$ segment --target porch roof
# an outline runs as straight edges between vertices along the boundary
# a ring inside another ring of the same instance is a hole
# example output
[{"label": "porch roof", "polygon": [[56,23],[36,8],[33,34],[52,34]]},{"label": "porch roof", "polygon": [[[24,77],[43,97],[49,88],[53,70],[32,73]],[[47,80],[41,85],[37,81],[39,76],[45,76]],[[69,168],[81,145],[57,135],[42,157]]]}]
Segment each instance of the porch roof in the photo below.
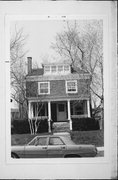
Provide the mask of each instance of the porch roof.
[{"label": "porch roof", "polygon": [[63,97],[59,97],[55,98],[56,97],[43,99],[39,98],[35,97],[37,98],[30,97],[32,98],[28,98],[28,101],[33,102],[45,102],[52,101],[50,102],[59,101],[65,101],[72,100],[70,101],[74,100],[72,101],[77,100],[88,100],[91,98],[88,96],[84,97],[77,97],[79,98],[75,97],[71,97],[67,98]]}]

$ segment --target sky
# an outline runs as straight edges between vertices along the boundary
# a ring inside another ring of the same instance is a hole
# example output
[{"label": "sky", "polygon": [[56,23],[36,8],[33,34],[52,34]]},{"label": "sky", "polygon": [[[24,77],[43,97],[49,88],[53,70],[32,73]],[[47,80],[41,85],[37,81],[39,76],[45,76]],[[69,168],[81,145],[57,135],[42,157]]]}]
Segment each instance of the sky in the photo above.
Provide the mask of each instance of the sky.
[{"label": "sky", "polygon": [[28,35],[28,37],[26,41],[26,45],[25,46],[26,50],[28,50],[27,57],[29,56],[33,58],[34,65],[36,61],[39,65],[42,63],[43,59],[45,59],[49,58],[49,61],[54,61],[54,56],[58,56],[57,55],[51,47],[51,43],[56,41],[55,40],[56,34],[64,30],[66,26],[66,22],[61,20],[44,20],[36,21],[32,20],[34,21],[15,21],[12,23],[11,24],[11,35],[14,30],[15,25],[17,28],[18,29],[23,28],[23,31],[24,35]]}]

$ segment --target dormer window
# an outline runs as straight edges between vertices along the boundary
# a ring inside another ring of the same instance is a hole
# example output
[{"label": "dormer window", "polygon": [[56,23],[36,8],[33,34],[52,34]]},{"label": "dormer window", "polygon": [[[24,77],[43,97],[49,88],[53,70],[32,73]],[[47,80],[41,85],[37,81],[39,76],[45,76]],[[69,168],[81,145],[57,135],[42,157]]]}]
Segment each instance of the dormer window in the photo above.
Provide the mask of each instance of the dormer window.
[{"label": "dormer window", "polygon": [[51,71],[52,73],[56,73],[56,66],[51,66]]},{"label": "dormer window", "polygon": [[65,65],[64,67],[64,71],[67,72],[69,71],[69,65]]},{"label": "dormer window", "polygon": [[45,74],[46,73],[50,73],[50,66],[45,66],[44,69]]},{"label": "dormer window", "polygon": [[63,67],[64,66],[60,65],[58,67],[58,72],[62,72],[63,71]]},{"label": "dormer window", "polygon": [[52,74],[56,75],[60,75],[60,74],[64,75],[70,73],[71,72],[70,65],[68,64],[56,64],[52,63],[54,64],[45,64],[44,67],[44,74],[48,75],[52,75]]}]

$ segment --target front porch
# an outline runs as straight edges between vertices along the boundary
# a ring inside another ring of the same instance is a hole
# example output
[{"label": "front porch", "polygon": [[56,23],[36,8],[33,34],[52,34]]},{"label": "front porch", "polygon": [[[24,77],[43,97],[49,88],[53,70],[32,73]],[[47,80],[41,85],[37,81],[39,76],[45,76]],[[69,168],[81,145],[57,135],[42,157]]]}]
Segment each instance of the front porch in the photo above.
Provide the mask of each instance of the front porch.
[{"label": "front porch", "polygon": [[28,102],[28,115],[30,120],[35,120],[40,119],[38,120],[43,120],[47,119],[48,121],[48,132],[51,132],[51,122],[53,122],[55,124],[60,122],[65,122],[69,123],[69,130],[72,130],[72,119],[77,118],[83,118],[90,117],[90,104],[89,99],[87,100],[71,100],[53,101],[35,101],[37,100],[33,101],[33,100]]}]

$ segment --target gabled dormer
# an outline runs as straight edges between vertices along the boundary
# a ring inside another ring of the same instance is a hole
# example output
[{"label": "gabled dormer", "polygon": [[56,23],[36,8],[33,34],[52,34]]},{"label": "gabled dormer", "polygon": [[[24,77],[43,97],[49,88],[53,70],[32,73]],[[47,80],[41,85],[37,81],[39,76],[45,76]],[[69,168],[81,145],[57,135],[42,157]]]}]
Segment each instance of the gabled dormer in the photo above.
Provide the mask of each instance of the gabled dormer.
[{"label": "gabled dormer", "polygon": [[48,64],[44,64],[42,65],[44,69],[44,75],[66,75],[71,73],[71,68],[70,64],[66,63],[61,64],[63,63],[46,63]]}]

